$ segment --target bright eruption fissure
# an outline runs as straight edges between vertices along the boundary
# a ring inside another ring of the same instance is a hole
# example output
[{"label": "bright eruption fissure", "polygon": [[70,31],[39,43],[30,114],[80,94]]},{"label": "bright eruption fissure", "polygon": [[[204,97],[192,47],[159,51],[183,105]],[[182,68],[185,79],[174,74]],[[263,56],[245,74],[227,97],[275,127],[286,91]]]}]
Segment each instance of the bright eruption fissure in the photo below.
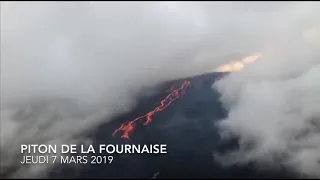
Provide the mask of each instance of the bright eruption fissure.
[{"label": "bright eruption fissure", "polygon": [[166,108],[182,95],[184,95],[184,94],[186,90],[190,85],[191,84],[190,81],[185,81],[180,87],[176,89],[172,89],[171,93],[161,101],[160,105],[153,110],[144,115],[137,118],[131,121],[127,122],[123,124],[117,129],[114,131],[112,135],[114,136],[120,131],[124,132],[123,133],[121,137],[124,138],[130,139],[130,134],[134,131],[135,125],[136,122],[141,120],[141,121],[145,119],[145,121],[143,124],[143,125],[147,125],[151,123],[152,121],[153,115],[158,112],[162,111]]}]

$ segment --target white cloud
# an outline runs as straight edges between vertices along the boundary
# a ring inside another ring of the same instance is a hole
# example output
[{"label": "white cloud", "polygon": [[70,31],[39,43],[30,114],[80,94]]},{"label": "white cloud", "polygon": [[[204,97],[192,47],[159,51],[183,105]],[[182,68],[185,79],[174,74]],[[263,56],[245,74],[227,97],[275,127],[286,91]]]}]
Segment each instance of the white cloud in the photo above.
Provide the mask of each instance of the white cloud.
[{"label": "white cloud", "polygon": [[310,7],[307,13],[304,8],[298,10],[294,8],[286,15],[292,15],[289,17],[284,14],[288,21],[283,21],[286,27],[281,33],[282,37],[278,40],[277,35],[268,42],[275,47],[271,49],[261,50],[262,58],[241,71],[235,72],[218,82],[214,85],[222,95],[221,99],[223,103],[229,110],[229,114],[227,118],[218,125],[221,127],[221,134],[228,137],[228,135],[239,137],[240,148],[229,154],[219,155],[220,160],[226,160],[228,164],[253,162],[271,165],[275,167],[282,165],[300,174],[312,177],[320,177],[318,169],[320,168],[320,109],[318,105],[320,102],[320,67],[319,40],[317,36],[320,21],[319,17],[320,4],[311,2],[301,7]]}]

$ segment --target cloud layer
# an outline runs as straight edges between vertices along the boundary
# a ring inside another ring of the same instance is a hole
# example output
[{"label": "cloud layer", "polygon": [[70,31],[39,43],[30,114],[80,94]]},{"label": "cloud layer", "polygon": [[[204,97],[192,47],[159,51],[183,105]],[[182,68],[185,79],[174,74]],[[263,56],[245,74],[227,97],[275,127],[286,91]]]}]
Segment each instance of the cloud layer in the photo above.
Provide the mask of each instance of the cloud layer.
[{"label": "cloud layer", "polygon": [[239,137],[239,149],[225,154],[217,154],[217,158],[226,165],[243,164],[254,162],[259,165],[273,167],[284,167],[295,171],[298,176],[320,177],[319,171],[320,167],[320,85],[320,36],[320,3],[313,3],[294,4],[284,15],[282,21],[284,30],[278,32],[283,36],[271,37],[268,48],[260,51],[263,55],[259,60],[240,71],[234,72],[214,85],[222,95],[221,99],[225,107],[229,109],[228,118],[220,122],[221,134],[224,138]]}]

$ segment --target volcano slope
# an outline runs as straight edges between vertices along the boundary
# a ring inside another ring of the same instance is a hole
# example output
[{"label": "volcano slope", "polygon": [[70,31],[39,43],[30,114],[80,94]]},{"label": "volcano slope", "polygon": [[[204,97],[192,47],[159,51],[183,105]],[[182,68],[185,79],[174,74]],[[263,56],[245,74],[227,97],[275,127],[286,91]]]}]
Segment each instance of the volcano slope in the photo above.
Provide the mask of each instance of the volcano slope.
[{"label": "volcano slope", "polygon": [[[219,78],[223,78],[224,73],[211,73],[164,83],[158,93],[154,95],[140,98],[136,107],[130,112],[116,117],[111,121],[101,126],[91,136],[94,140],[95,145],[104,144],[167,144],[167,154],[132,154],[114,155],[114,159],[111,164],[99,165],[80,165],[78,169],[63,167],[58,167],[49,175],[53,178],[163,178],[294,178],[292,173],[287,172],[283,170],[273,170],[266,168],[261,169],[251,164],[244,166],[223,167],[213,158],[213,152],[225,152],[237,147],[237,140],[235,139],[225,142],[221,142],[215,123],[223,119],[227,115],[227,111],[223,109],[219,101],[219,94],[212,88],[212,84]],[[122,124],[144,115],[159,106],[161,101],[171,93],[167,90],[173,90],[173,87],[179,87],[186,81],[190,82],[190,86],[187,87],[184,94],[180,94],[180,97],[171,103],[165,110],[154,113],[152,117],[152,122],[145,126],[143,124],[147,120],[136,121],[135,128],[130,135],[129,139],[120,137],[125,133],[121,130],[111,136]]]}]

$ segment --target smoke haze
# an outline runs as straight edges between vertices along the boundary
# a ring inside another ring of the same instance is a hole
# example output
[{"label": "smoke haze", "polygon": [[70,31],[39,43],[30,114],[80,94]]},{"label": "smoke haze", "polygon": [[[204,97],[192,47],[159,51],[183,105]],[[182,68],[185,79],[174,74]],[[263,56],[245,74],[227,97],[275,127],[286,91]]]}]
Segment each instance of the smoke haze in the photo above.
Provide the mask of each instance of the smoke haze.
[{"label": "smoke haze", "polygon": [[[257,145],[252,151],[239,151],[233,163],[263,160],[274,152],[288,153],[289,157],[281,162],[306,174],[318,176],[319,140],[319,109],[316,104],[319,100],[319,70],[320,24],[320,3],[314,2],[171,2],[1,2],[1,142],[0,174],[18,176],[38,176],[42,167],[23,167],[19,165],[20,144],[57,143],[73,143],[83,140],[83,135],[99,124],[109,120],[111,116],[130,110],[134,105],[135,96],[144,88],[164,81],[211,71],[226,63],[259,52],[262,57],[239,72],[235,72],[215,85],[222,95],[222,102],[230,110],[228,119],[221,123],[222,133],[239,136],[243,144],[253,140]],[[295,135],[305,131],[309,132],[301,139],[291,139]]]}]

